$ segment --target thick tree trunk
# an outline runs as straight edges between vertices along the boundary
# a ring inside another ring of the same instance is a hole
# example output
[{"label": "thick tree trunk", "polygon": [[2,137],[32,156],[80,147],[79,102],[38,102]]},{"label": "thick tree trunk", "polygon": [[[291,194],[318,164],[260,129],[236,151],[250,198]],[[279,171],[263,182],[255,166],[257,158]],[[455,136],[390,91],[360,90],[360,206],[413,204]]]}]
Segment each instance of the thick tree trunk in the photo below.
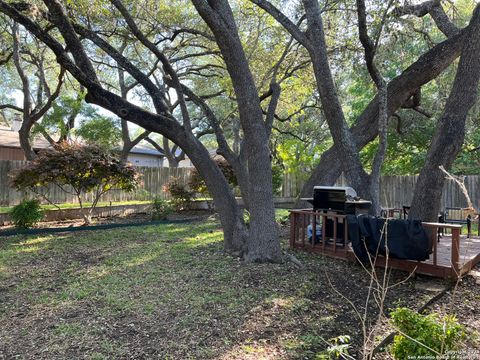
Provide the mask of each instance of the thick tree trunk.
[{"label": "thick tree trunk", "polygon": [[122,164],[126,164],[128,161],[128,156],[132,148],[133,147],[127,147],[124,142],[124,144],[121,150],[120,151],[120,160]]},{"label": "thick tree trunk", "polygon": [[20,145],[24,153],[26,160],[30,160],[29,161],[33,160],[36,156],[35,152],[32,147],[30,141],[29,136],[30,138],[30,131],[32,127],[32,125],[30,121],[24,117],[24,119],[21,127],[18,133],[19,133],[19,139]]},{"label": "thick tree trunk", "polygon": [[381,170],[387,150],[388,140],[387,138],[388,134],[388,127],[387,129],[388,122],[387,99],[388,95],[386,85],[382,78],[380,86],[378,84],[379,110],[379,146],[376,154],[375,155],[369,180],[371,200],[372,202],[371,213],[379,217],[381,211],[380,184],[381,176]]},{"label": "thick tree trunk", "polygon": [[229,184],[216,164],[211,158],[209,152],[201,143],[201,142],[192,135],[186,137],[182,147],[204,180],[213,198],[215,206],[220,218],[224,232],[224,247],[227,252],[242,256],[247,242],[248,233],[243,220],[243,213],[237,203]]},{"label": "thick tree trunk", "polygon": [[[465,36],[465,30],[437,45],[424,54],[414,63],[388,84],[388,117],[392,116],[420,87],[434,79],[446,69],[460,54]],[[302,189],[300,197],[311,197],[314,185],[333,185],[342,172],[342,165],[338,160],[336,144],[322,154],[321,159]],[[352,135],[358,151],[366,145],[375,139],[378,134],[378,97],[375,97],[369,104],[351,128]],[[298,200],[295,207],[305,207],[309,204]]]},{"label": "thick tree trunk", "polygon": [[273,202],[272,176],[267,133],[264,122],[257,89],[238,35],[238,31],[228,2],[224,0],[214,0],[207,3],[202,0],[192,0],[195,7],[213,33],[222,54],[234,88],[239,110],[240,120],[245,137],[245,143],[247,155],[248,178],[249,182],[248,190],[250,214],[250,233],[247,244],[246,260],[252,262],[280,262],[282,258]]},{"label": "thick tree trunk", "polygon": [[367,199],[371,199],[369,184],[368,174],[364,171],[356,145],[352,134],[344,117],[343,111],[339,100],[329,65],[322,19],[318,0],[303,0],[308,26],[307,35],[310,41],[307,49],[311,58],[323,110],[327,122],[335,145],[337,150],[336,156],[337,162],[341,165],[349,183],[354,187],[359,195]]},{"label": "thick tree trunk", "polygon": [[170,168],[178,168],[179,166],[179,161],[178,161],[174,158],[170,158],[169,160],[168,158],[168,163]]},{"label": "thick tree trunk", "polygon": [[443,113],[437,124],[436,130],[423,167],[416,185],[409,218],[420,219],[424,221],[436,221],[440,206],[443,187],[446,175],[438,168],[442,166],[448,170],[454,161],[464,141],[466,117],[469,111],[474,104],[476,100],[480,76],[480,5],[478,5],[467,29],[469,35],[464,44],[455,80]]},{"label": "thick tree trunk", "polygon": [[[388,143],[387,134],[388,136],[388,115],[387,104],[388,98],[387,89],[387,85],[379,69],[375,63],[375,57],[379,46],[369,37],[368,30],[365,0],[356,0],[357,7],[358,21],[359,38],[364,48],[365,58],[366,63],[369,74],[375,84],[377,89],[378,107],[378,119],[379,145],[373,161],[371,173],[369,178],[370,194],[372,203],[371,212],[374,215],[379,216],[381,212],[380,185],[381,169],[384,161]],[[383,30],[383,23],[379,31]]]}]

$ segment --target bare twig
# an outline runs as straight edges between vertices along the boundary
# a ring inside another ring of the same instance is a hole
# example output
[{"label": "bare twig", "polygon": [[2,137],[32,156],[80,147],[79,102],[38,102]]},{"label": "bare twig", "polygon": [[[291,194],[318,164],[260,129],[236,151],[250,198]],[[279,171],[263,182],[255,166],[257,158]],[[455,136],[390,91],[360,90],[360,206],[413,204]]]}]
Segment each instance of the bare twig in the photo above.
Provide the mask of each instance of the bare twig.
[{"label": "bare twig", "polygon": [[438,167],[442,172],[446,174],[446,178],[454,181],[459,186],[461,191],[464,195],[467,201],[468,207],[468,209],[474,209],[473,204],[470,197],[468,193],[468,191],[465,185],[465,176],[460,177],[450,174],[442,165]]}]

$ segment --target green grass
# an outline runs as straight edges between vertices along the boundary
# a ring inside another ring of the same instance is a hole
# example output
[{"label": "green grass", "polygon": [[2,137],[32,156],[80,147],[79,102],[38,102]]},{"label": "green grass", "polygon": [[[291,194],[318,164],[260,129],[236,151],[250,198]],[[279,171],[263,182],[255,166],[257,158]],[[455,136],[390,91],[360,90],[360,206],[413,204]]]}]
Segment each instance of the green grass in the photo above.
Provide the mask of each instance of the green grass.
[{"label": "green grass", "polygon": [[[96,207],[109,206],[131,205],[142,204],[148,204],[152,202],[145,200],[146,201],[131,200],[133,201],[113,202],[99,202]],[[63,203],[56,206],[51,204],[44,204],[40,207],[45,210],[54,210],[58,209],[57,206],[61,208],[62,209],[70,209],[79,208],[79,203]],[[0,213],[6,213],[10,212],[13,206],[3,207],[0,206]],[[83,204],[86,208],[92,204],[87,202]]]},{"label": "green grass", "polygon": [[277,208],[276,210],[275,208],[275,213],[277,221],[283,219],[288,218],[289,214],[290,214],[290,210],[288,209],[283,209]]},{"label": "green grass", "polygon": [[[227,358],[235,359],[280,358],[296,359],[311,358],[326,350],[325,341],[339,335],[351,335],[355,346],[359,341],[358,327],[353,310],[329,288],[326,273],[338,290],[348,289],[348,295],[355,294],[354,301],[360,301],[368,282],[361,268],[348,263],[305,253],[295,254],[308,268],[302,272],[290,262],[279,264],[246,264],[222,252],[222,233],[217,220],[210,220],[188,224],[173,224],[40,236],[17,236],[0,239],[0,351],[8,358],[21,354],[26,358],[88,358],[93,359],[138,358],[184,359]],[[411,280],[393,290],[390,304],[405,295],[405,302],[419,301],[423,295],[413,288]],[[276,214],[281,217],[288,213],[281,209]]]}]

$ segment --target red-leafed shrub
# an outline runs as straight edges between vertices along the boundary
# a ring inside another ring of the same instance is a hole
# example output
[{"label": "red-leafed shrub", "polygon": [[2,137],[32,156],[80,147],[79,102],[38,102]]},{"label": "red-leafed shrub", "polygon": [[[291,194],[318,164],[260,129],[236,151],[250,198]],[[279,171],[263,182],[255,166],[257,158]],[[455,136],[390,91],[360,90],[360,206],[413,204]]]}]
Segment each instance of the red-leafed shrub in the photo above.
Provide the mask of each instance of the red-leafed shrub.
[{"label": "red-leafed shrub", "polygon": [[171,202],[177,211],[188,210],[195,195],[194,191],[190,190],[186,185],[182,183],[181,179],[176,177],[170,177],[168,183],[164,185],[163,191],[170,194],[171,198]]},{"label": "red-leafed shrub", "polygon": [[[139,185],[139,175],[133,166],[123,164],[114,154],[94,145],[69,144],[65,142],[56,146],[54,149],[42,151],[37,157],[26,166],[11,173],[11,185],[18,190],[30,190],[50,202],[48,198],[48,191],[51,186],[56,186],[62,190],[77,197],[80,206],[84,211],[84,219],[86,224],[90,223],[92,213],[102,195],[113,189],[121,189],[127,191],[132,191]],[[88,207],[84,207],[86,194],[91,195],[92,203]]]}]

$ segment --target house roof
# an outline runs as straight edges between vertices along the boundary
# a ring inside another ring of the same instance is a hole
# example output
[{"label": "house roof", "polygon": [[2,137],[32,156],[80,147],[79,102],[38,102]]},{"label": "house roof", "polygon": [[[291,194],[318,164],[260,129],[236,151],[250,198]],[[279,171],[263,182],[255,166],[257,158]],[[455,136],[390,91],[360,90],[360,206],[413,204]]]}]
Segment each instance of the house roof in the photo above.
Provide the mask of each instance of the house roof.
[{"label": "house roof", "polygon": [[[8,127],[0,125],[0,147],[17,148],[21,148],[18,132],[12,130]],[[137,144],[130,152],[132,154],[140,154],[153,156],[160,157],[164,157],[164,154],[153,148],[141,144]],[[33,144],[33,148],[37,150],[43,149],[51,147],[50,143],[47,140],[40,136],[39,136],[34,139]]]},{"label": "house roof", "polygon": [[139,154],[150,155],[160,157],[164,157],[164,153],[160,152],[154,148],[139,144],[138,144],[129,152],[132,154]]},{"label": "house roof", "polygon": [[[14,131],[9,128],[5,126],[0,126],[0,147],[21,148],[19,138],[18,132]],[[42,149],[50,147],[50,143],[42,137],[36,137],[33,142],[33,149]]]}]

